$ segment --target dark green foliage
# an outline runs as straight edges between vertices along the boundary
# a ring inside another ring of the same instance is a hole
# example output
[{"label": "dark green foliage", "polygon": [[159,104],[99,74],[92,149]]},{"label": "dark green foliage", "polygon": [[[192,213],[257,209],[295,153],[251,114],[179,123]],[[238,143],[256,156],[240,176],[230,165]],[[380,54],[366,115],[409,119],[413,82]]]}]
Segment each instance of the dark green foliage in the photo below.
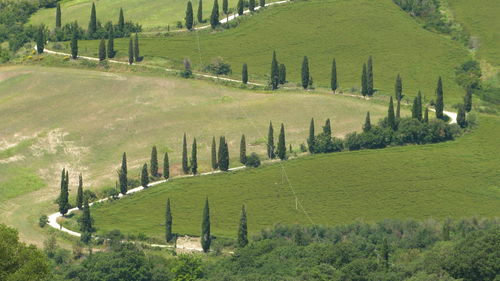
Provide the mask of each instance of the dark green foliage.
[{"label": "dark green foliage", "polygon": [[191,173],[194,175],[196,175],[198,171],[197,156],[197,147],[196,138],[194,138],[192,145],[191,161],[190,165]]},{"label": "dark green foliage", "polygon": [[363,96],[366,96],[368,93],[368,85],[367,74],[366,63],[364,63],[363,66],[362,70],[361,83],[361,92]]},{"label": "dark green foliage", "polygon": [[383,264],[386,269],[386,271],[389,267],[389,251],[390,251],[388,242],[387,238],[384,238],[382,242],[381,250],[381,254],[383,262]]},{"label": "dark green foliage", "polygon": [[218,164],[218,168],[222,171],[228,171],[229,167],[229,156],[228,145],[226,141],[224,136],[221,136],[219,146]]},{"label": "dark green foliage", "polygon": [[205,253],[209,251],[211,243],[210,221],[210,217],[209,202],[207,197],[205,201],[205,206],[204,206],[202,219],[201,234],[201,244],[202,248]]},{"label": "dark green foliage", "polygon": [[80,174],[79,177],[79,182],[77,192],[76,203],[76,207],[77,205],[78,209],[82,210],[83,206],[83,181],[82,174]]},{"label": "dark green foliage", "polygon": [[202,1],[204,0],[199,0],[199,3],[197,13],[197,17],[198,23],[203,23],[203,3]]},{"label": "dark green foliage", "polygon": [[465,89],[468,90],[468,89],[477,90],[481,88],[481,79],[482,75],[480,63],[475,60],[469,60],[464,63],[460,66],[456,68],[455,75],[456,82],[460,85]]},{"label": "dark green foliage", "polygon": [[362,129],[363,129],[363,132],[367,132],[370,131],[372,126],[371,127],[370,112],[367,112],[367,113],[366,117],[365,122]]},{"label": "dark green foliage", "polygon": [[259,167],[261,164],[260,158],[257,153],[253,152],[247,157],[247,159],[245,165],[248,167]]},{"label": "dark green foliage", "polygon": [[265,7],[266,3],[265,4],[265,0],[259,0],[260,7]]},{"label": "dark green foliage", "polygon": [[277,149],[277,153],[278,157],[282,160],[287,160],[286,149],[285,132],[284,125],[282,122],[281,127],[278,142]]},{"label": "dark green foliage", "polygon": [[211,165],[213,170],[216,170],[218,167],[217,148],[216,145],[215,137],[213,137],[211,149]]},{"label": "dark green foliage", "polygon": [[301,75],[302,87],[305,89],[307,89],[309,85],[310,79],[309,67],[308,60],[307,56],[304,56],[301,69]]},{"label": "dark green foliage", "polygon": [[214,29],[220,24],[219,17],[219,9],[218,0],[214,0],[212,11],[210,19],[210,23],[213,30]]},{"label": "dark green foliage", "polygon": [[188,1],[187,4],[185,19],[185,25],[188,30],[192,30],[193,26],[193,10],[191,1]]},{"label": "dark green foliage", "polygon": [[464,108],[466,112],[470,112],[472,108],[472,96],[473,90],[470,88],[468,88],[464,97]]},{"label": "dark green foliage", "polygon": [[184,132],[183,138],[183,142],[182,159],[182,169],[184,174],[188,174],[190,169],[189,170],[188,161],[187,142],[186,135]]},{"label": "dark green foliage", "polygon": [[108,58],[112,58],[115,56],[114,43],[114,29],[112,25],[111,25],[108,32],[108,36],[107,51],[107,56]]},{"label": "dark green foliage", "polygon": [[395,112],[396,119],[399,119],[401,116],[400,109],[401,111],[401,100],[396,100],[397,104],[396,105],[396,114]]},{"label": "dark green foliage", "polygon": [[217,76],[222,75],[227,75],[231,73],[232,72],[230,64],[226,62],[221,58],[216,58],[209,64],[204,67],[204,70],[212,73]]},{"label": "dark green foliage", "polygon": [[449,241],[450,239],[450,224],[449,220],[446,220],[443,224],[442,228],[443,236],[443,238],[442,236],[443,241]]},{"label": "dark green foliage", "polygon": [[243,0],[238,0],[237,7],[237,9],[238,15],[242,16],[243,14],[244,9],[244,5]]},{"label": "dark green foliage", "polygon": [[228,0],[223,0],[222,8],[224,13],[225,14],[227,15],[229,11],[228,2]]},{"label": "dark green foliage", "polygon": [[158,158],[156,146],[153,146],[152,149],[150,159],[150,170],[151,176],[156,177],[158,176],[159,169],[158,162]]},{"label": "dark green foliage", "polygon": [[106,58],[106,51],[105,40],[103,39],[101,39],[99,44],[98,55],[100,61],[104,61]]},{"label": "dark green foliage", "polygon": [[429,110],[427,106],[425,109],[425,111],[423,121],[424,123],[428,123],[429,121]]},{"label": "dark green foliage", "polygon": [[242,82],[243,84],[247,84],[248,82],[248,68],[246,63],[244,63],[242,69]]},{"label": "dark green foliage", "polygon": [[129,41],[128,56],[128,61],[130,65],[132,65],[134,61],[134,57],[133,42],[133,41],[131,36]]},{"label": "dark green foliage", "polygon": [[97,21],[95,4],[93,2],[92,5],[89,23],[87,31],[88,33],[89,38],[94,38],[95,34],[97,30]]},{"label": "dark green foliage", "polygon": [[286,68],[285,64],[280,64],[279,69],[279,84],[285,84],[287,82],[286,77]]},{"label": "dark green foliage", "polygon": [[255,0],[249,0],[249,9],[252,13],[255,9],[255,5],[256,6]]},{"label": "dark green foliage", "polygon": [[401,100],[403,96],[403,90],[402,79],[399,73],[396,78],[395,87],[395,96],[396,100]]},{"label": "dark green foliage", "polygon": [[248,243],[248,235],[247,218],[245,205],[243,205],[242,208],[240,217],[240,221],[238,230],[237,243],[238,247],[242,248],[246,246]]},{"label": "dark green foliage", "polygon": [[127,162],[126,153],[124,152],[122,156],[122,162],[120,170],[118,171],[119,181],[120,192],[124,195],[127,193],[128,187],[128,180],[127,176],[128,172],[127,167]]},{"label": "dark green foliage", "polygon": [[68,188],[69,182],[68,184],[69,179],[68,172],[63,168],[61,175],[60,188],[60,194],[58,200],[59,212],[63,215],[65,215],[68,211],[70,206],[69,203],[69,193]]},{"label": "dark green foliage", "polygon": [[467,126],[466,113],[465,106],[463,105],[459,105],[458,109],[457,118],[457,123],[460,127],[464,128]]},{"label": "dark green foliage", "polygon": [[323,127],[323,131],[319,134],[315,136],[314,153],[329,153],[334,152],[341,151],[343,147],[342,141],[338,139],[332,138],[332,132],[330,120],[331,119],[327,119]]},{"label": "dark green foliage", "polygon": [[444,105],[443,88],[442,81],[441,77],[439,77],[436,90],[436,100],[435,104],[436,118],[444,120],[445,117],[444,116],[443,109],[444,111]]},{"label": "dark green foliage", "polygon": [[316,141],[315,136],[315,131],[314,118],[312,118],[310,124],[309,132],[309,136],[307,140],[308,148],[308,149],[310,153],[314,153],[315,151],[315,145]]},{"label": "dark green foliage", "polygon": [[36,38],[36,47],[38,55],[43,53],[46,39],[45,38],[45,27],[44,25],[40,25],[37,30],[36,33],[35,40]]},{"label": "dark green foliage", "polygon": [[168,197],[166,205],[165,228],[165,234],[166,242],[168,243],[172,242],[173,237],[172,228],[172,216],[170,203],[170,199]]},{"label": "dark green foliage", "polygon": [[334,57],[332,64],[331,79],[331,90],[335,93],[338,87],[337,72],[337,70],[336,61]]},{"label": "dark green foliage", "polygon": [[70,44],[71,54],[72,59],[77,59],[78,55],[78,42],[76,33],[74,33],[71,40]]},{"label": "dark green foliage", "polygon": [[267,155],[269,159],[274,159],[276,156],[275,152],[274,137],[274,131],[273,127],[272,122],[270,122],[268,131],[267,146]]},{"label": "dark green foliage", "polygon": [[125,26],[125,23],[123,10],[121,7],[120,9],[118,23],[118,29],[121,34],[123,34]]},{"label": "dark green foliage", "polygon": [[241,138],[240,145],[240,163],[245,164],[246,164],[247,159],[246,150],[246,144],[245,135],[243,134]]},{"label": "dark green foliage", "polygon": [[61,10],[60,3],[57,3],[56,9],[56,13],[55,26],[57,28],[61,28]]},{"label": "dark green foliage", "polygon": [[145,162],[142,168],[141,175],[141,186],[145,188],[147,188],[149,183],[149,175],[147,165]]},{"label": "dark green foliage", "polygon": [[372,57],[370,56],[367,63],[367,94],[368,96],[372,96],[374,93],[374,87],[373,68],[373,64]]},{"label": "dark green foliage", "polygon": [[270,78],[270,82],[272,90],[276,90],[278,88],[279,82],[279,68],[275,50],[274,52],[273,50],[273,56],[271,66]]},{"label": "dark green foliage", "polygon": [[138,35],[136,32],[134,39],[134,60],[137,62],[142,61],[142,57],[140,55],[139,46],[139,42]]},{"label": "dark green foliage", "polygon": [[391,95],[388,109],[388,113],[387,120],[388,126],[394,130],[396,130],[397,125],[396,122],[394,110],[393,99]]},{"label": "dark green foliage", "polygon": [[88,199],[86,196],[84,199],[84,203],[82,215],[80,218],[79,222],[80,226],[80,230],[82,233],[81,237],[81,241],[87,244],[90,242],[91,238],[91,233],[95,231],[94,227],[93,226],[93,219],[91,215],[90,210]]},{"label": "dark green foliage", "polygon": [[415,98],[414,105],[414,109],[412,113],[415,116],[412,118],[415,118],[420,121],[424,120],[423,119],[422,112],[423,108],[422,103],[422,96],[420,91],[419,90],[417,97]]},{"label": "dark green foliage", "polygon": [[165,152],[164,156],[163,167],[163,176],[165,179],[169,179],[170,175],[169,160],[168,152]]}]

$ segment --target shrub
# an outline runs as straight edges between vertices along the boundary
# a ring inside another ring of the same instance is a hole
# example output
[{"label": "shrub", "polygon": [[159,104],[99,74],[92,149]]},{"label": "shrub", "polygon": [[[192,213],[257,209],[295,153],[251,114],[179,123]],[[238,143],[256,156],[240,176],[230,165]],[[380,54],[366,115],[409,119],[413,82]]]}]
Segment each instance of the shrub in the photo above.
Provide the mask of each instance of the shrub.
[{"label": "shrub", "polygon": [[231,73],[232,72],[230,64],[224,62],[222,58],[215,58],[209,65],[205,66],[205,71],[207,71],[216,75],[227,75]]},{"label": "shrub", "polygon": [[38,221],[39,226],[43,228],[48,222],[48,218],[47,215],[41,215],[39,219],[39,223]]},{"label": "shrub", "polygon": [[247,157],[247,160],[245,165],[248,167],[258,167],[262,164],[261,163],[259,156],[254,152]]}]

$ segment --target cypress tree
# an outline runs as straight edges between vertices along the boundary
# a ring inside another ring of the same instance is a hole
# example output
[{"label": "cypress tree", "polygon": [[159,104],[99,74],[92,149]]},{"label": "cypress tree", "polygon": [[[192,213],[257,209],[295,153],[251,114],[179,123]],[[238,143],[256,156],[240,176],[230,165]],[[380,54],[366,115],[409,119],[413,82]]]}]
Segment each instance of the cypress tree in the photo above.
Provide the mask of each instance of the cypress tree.
[{"label": "cypress tree", "polygon": [[141,61],[140,53],[139,48],[139,42],[138,35],[139,34],[135,33],[134,42],[134,60],[137,62]]},{"label": "cypress tree", "polygon": [[152,176],[154,177],[158,176],[158,172],[159,170],[158,165],[158,161],[157,150],[156,146],[153,146],[152,149],[150,159],[150,171]]},{"label": "cypress tree", "polygon": [[466,115],[466,111],[464,105],[459,105],[457,116],[457,123],[460,127],[464,128],[467,126]]},{"label": "cypress tree", "polygon": [[60,3],[57,3],[56,11],[56,15],[55,26],[57,29],[61,28],[61,10]]},{"label": "cypress tree", "polygon": [[199,23],[203,23],[203,7],[202,0],[199,0],[199,2],[197,14],[197,19]]},{"label": "cypress tree", "polygon": [[396,118],[399,119],[400,117],[401,101],[397,99],[396,114]]},{"label": "cypress tree", "polygon": [[367,132],[371,130],[371,122],[370,117],[370,113],[368,110],[366,117],[365,122],[363,126],[363,132]]},{"label": "cypress tree", "polygon": [[163,176],[165,179],[169,179],[170,175],[169,163],[169,159],[168,152],[165,152],[164,156],[163,167]]},{"label": "cypress tree", "polygon": [[244,63],[242,69],[242,82],[243,84],[247,84],[248,82],[248,68],[246,63]]},{"label": "cypress tree", "polygon": [[81,241],[85,243],[86,244],[90,242],[91,237],[91,233],[94,232],[93,223],[93,219],[90,212],[90,208],[89,204],[88,199],[87,197],[84,197],[83,210],[82,216],[80,220],[80,230],[82,233],[81,237]]},{"label": "cypress tree", "polygon": [[424,123],[428,123],[429,121],[429,111],[427,106],[425,109],[425,112],[423,120]]},{"label": "cypress tree", "polygon": [[245,205],[243,205],[240,217],[240,221],[238,231],[237,243],[240,248],[241,248],[245,247],[248,243],[248,235],[247,218]]},{"label": "cypress tree", "polygon": [[196,138],[194,138],[192,145],[191,162],[191,166],[190,164],[191,171],[193,175],[196,175],[198,171],[197,170],[198,167],[197,162],[197,147]]},{"label": "cypress tree", "polygon": [[323,128],[323,133],[329,137],[331,138],[332,131],[331,130],[331,123],[329,118],[327,118],[327,120],[325,122],[325,126]]},{"label": "cypress tree", "polygon": [[285,133],[284,125],[282,122],[281,127],[278,142],[277,151],[278,157],[282,160],[286,160],[287,156],[286,154],[286,150]]},{"label": "cypress tree", "polygon": [[119,31],[123,37],[124,34],[123,34],[125,26],[125,22],[124,17],[123,10],[121,7],[120,9],[118,23],[118,27]]},{"label": "cypress tree", "polygon": [[219,147],[219,161],[218,165],[220,170],[223,171],[228,171],[229,167],[229,154],[227,142],[226,143],[225,137],[221,137]]},{"label": "cypress tree", "polygon": [[227,15],[229,11],[227,10],[229,9],[228,6],[228,0],[223,0],[222,8],[224,13],[225,14]]},{"label": "cypress tree", "polygon": [[182,159],[182,167],[184,174],[188,174],[190,169],[189,170],[188,161],[187,143],[186,136],[186,135],[184,132],[183,141]]},{"label": "cypress tree", "polygon": [[472,95],[473,91],[471,87],[468,87],[466,93],[464,97],[464,108],[466,112],[470,112],[472,108]]},{"label": "cypress tree", "polygon": [[208,198],[206,198],[204,209],[203,208],[202,224],[201,229],[202,227],[201,236],[201,244],[202,248],[205,253],[209,251],[211,242],[210,223],[210,214]]},{"label": "cypress tree", "polygon": [[335,93],[338,87],[337,74],[337,72],[336,61],[334,57],[332,64],[331,79],[331,88],[334,93]]},{"label": "cypress tree", "polygon": [[148,172],[147,163],[144,163],[141,173],[141,186],[145,188],[147,188],[149,183],[149,176]]},{"label": "cypress tree", "polygon": [[78,43],[77,38],[76,31],[72,34],[72,38],[70,44],[71,51],[71,55],[72,59],[77,59],[78,55]]},{"label": "cypress tree", "polygon": [[245,135],[243,134],[241,138],[240,145],[240,163],[245,164],[246,164],[247,157],[246,154],[246,144]]},{"label": "cypress tree", "polygon": [[121,168],[118,173],[119,179],[120,192],[124,195],[127,193],[128,187],[128,183],[127,172],[128,174],[127,167],[127,162],[126,153],[124,152],[122,157],[122,161]]},{"label": "cypress tree", "polygon": [[272,122],[270,122],[268,131],[267,148],[267,154],[269,159],[273,159],[276,157],[275,153],[274,136],[274,132]]},{"label": "cypress tree", "polygon": [[128,174],[127,161],[127,157],[125,151],[122,156],[122,161],[121,168],[122,174],[123,172],[126,176]]},{"label": "cypress tree", "polygon": [[165,234],[166,242],[168,243],[172,242],[173,237],[172,228],[172,216],[170,204],[170,200],[168,197],[166,205],[165,228]]},{"label": "cypress tree", "polygon": [[186,11],[185,21],[185,25],[188,30],[192,30],[193,26],[193,10],[191,1],[188,1]]},{"label": "cypress tree", "polygon": [[363,66],[362,71],[362,75],[361,79],[362,87],[361,92],[363,96],[366,96],[368,92],[368,87],[367,72],[366,63],[364,63]]},{"label": "cypress tree", "polygon": [[107,56],[108,58],[112,58],[115,56],[114,43],[114,30],[112,24],[108,32],[108,37],[107,52]]},{"label": "cypress tree", "polygon": [[88,34],[92,39],[97,30],[97,25],[96,10],[94,2],[93,1],[92,5],[90,18],[88,28]]},{"label": "cypress tree", "polygon": [[212,10],[211,17],[211,21],[210,21],[212,29],[214,29],[220,24],[219,17],[219,11],[218,0],[214,0],[213,8]]},{"label": "cypress tree", "polygon": [[389,127],[393,129],[394,130],[396,130],[396,123],[394,110],[393,101],[393,99],[391,95],[390,99],[388,111],[388,117],[387,119]]},{"label": "cypress tree", "polygon": [[36,34],[36,46],[37,52],[38,54],[42,54],[44,52],[45,40],[45,28],[43,24],[38,27]]},{"label": "cypress tree", "polygon": [[412,118],[417,119],[418,119],[418,101],[416,96],[413,101],[412,108]]},{"label": "cypress tree", "polygon": [[255,0],[249,0],[249,10],[252,12],[254,12],[256,3],[255,4]]},{"label": "cypress tree", "polygon": [[211,161],[212,169],[215,170],[218,168],[217,150],[216,144],[215,137],[213,137],[211,149]]},{"label": "cypress tree", "polygon": [[444,119],[444,115],[443,111],[444,109],[444,105],[443,90],[442,81],[441,77],[439,77],[436,90],[436,102],[435,104],[436,118],[440,119]]},{"label": "cypress tree", "polygon": [[260,0],[260,7],[265,7],[266,3],[265,5],[265,0]]},{"label": "cypress tree", "polygon": [[218,152],[217,157],[218,168],[222,168],[220,166],[220,164],[222,161],[224,150],[224,145],[225,139],[222,135],[219,140],[219,148]]},{"label": "cypress tree", "polygon": [[315,153],[315,145],[316,141],[315,138],[315,133],[314,118],[312,118],[310,124],[309,132],[309,136],[307,140],[309,152],[312,154]]},{"label": "cypress tree", "polygon": [[99,52],[99,61],[104,61],[106,58],[106,51],[105,40],[103,39],[101,39],[99,45],[98,54]]},{"label": "cypress tree", "polygon": [[287,82],[286,79],[286,68],[285,64],[280,64],[279,69],[279,84],[285,84]]},{"label": "cypress tree", "polygon": [[134,61],[134,57],[133,44],[132,37],[130,37],[129,43],[128,56],[128,60],[130,65],[132,65]]},{"label": "cypress tree", "polygon": [[67,183],[68,179],[67,173],[64,168],[63,168],[61,176],[60,191],[60,193],[58,201],[59,211],[63,216],[68,212],[69,206],[69,202],[68,181]]},{"label": "cypress tree", "polygon": [[374,86],[373,69],[373,65],[372,56],[370,56],[367,63],[367,94],[368,96],[372,96],[374,92]]},{"label": "cypress tree", "polygon": [[79,177],[79,183],[77,191],[76,204],[79,210],[82,210],[83,206],[83,181],[82,174],[80,174]]},{"label": "cypress tree", "polygon": [[309,67],[308,60],[307,56],[304,56],[301,69],[302,84],[302,88],[307,89],[309,85],[310,74],[309,73]]},{"label": "cypress tree", "polygon": [[243,0],[238,0],[237,7],[237,9],[238,15],[242,16],[243,14],[244,9]]},{"label": "cypress tree", "polygon": [[396,100],[401,100],[402,98],[402,92],[403,88],[402,81],[400,74],[398,74],[396,78],[395,85],[395,96]]},{"label": "cypress tree", "polygon": [[273,55],[271,67],[271,74],[270,72],[271,80],[271,84],[272,90],[276,90],[278,88],[279,80],[279,71],[278,62],[276,57],[276,53],[277,52],[273,51]]},{"label": "cypress tree", "polygon": [[423,119],[422,112],[423,108],[422,103],[422,98],[421,91],[419,91],[417,97],[417,114],[416,116],[419,121],[422,121]]}]

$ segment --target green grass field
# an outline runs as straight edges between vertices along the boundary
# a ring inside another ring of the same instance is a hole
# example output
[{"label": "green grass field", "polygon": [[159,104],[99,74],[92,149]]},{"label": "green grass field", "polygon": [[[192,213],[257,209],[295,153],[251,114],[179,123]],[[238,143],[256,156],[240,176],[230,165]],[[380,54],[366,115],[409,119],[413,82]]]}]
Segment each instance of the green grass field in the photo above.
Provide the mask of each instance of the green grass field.
[{"label": "green grass field", "polygon": [[[428,100],[433,98],[438,75],[443,75],[446,97],[450,103],[455,103],[462,99],[463,91],[455,82],[454,68],[468,59],[468,53],[464,46],[441,35],[424,30],[417,22],[400,9],[390,0],[373,1],[367,0],[352,1],[338,0],[326,0],[324,1],[303,1],[274,6],[246,19],[236,28],[219,32],[184,33],[169,37],[155,38],[141,38],[141,52],[145,57],[145,63],[181,68],[183,58],[189,58],[196,69],[210,62],[215,58],[220,57],[230,63],[233,69],[233,77],[240,79],[242,63],[248,63],[250,79],[265,82],[270,69],[272,52],[276,49],[279,62],[286,64],[288,77],[291,82],[296,83],[300,82],[300,69],[303,56],[308,55],[311,73],[316,85],[329,86],[332,59],[336,56],[340,87],[345,90],[359,89],[362,65],[371,54],[374,59],[375,87],[381,91],[392,94],[396,75],[400,72],[403,78],[405,94],[413,97],[420,88]],[[80,53],[97,56],[98,41],[80,41]],[[128,53],[128,39],[115,41],[119,59],[125,59]]]},{"label": "green grass field", "polygon": [[[330,225],[358,220],[375,221],[387,218],[442,219],[447,217],[478,216],[500,216],[500,175],[497,170],[500,165],[500,117],[483,115],[480,119],[480,127],[455,141],[432,145],[397,147],[380,150],[371,150],[312,156],[284,162],[283,166],[300,201],[315,224]],[[92,211],[99,233],[117,229],[129,234],[143,233],[160,239],[163,235],[164,207],[167,197],[171,199],[174,225],[174,231],[183,234],[199,235],[204,198],[208,195],[211,205],[211,217],[212,233],[221,236],[235,236],[241,205],[245,204],[247,208],[250,233],[277,223],[294,224],[310,224],[308,218],[299,210],[295,209],[296,203],[289,186],[284,182],[281,164],[275,164],[259,168],[225,174],[175,180],[123,199],[95,207]]]}]

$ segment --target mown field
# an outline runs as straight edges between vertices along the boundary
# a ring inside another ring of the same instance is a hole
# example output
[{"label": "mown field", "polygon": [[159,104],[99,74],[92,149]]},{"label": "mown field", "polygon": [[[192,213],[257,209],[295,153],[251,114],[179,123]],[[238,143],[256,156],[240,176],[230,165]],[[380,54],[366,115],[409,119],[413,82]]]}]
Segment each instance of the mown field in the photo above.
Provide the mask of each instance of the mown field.
[{"label": "mown field", "polygon": [[[349,91],[359,89],[362,65],[367,59],[369,55],[373,55],[375,87],[382,92],[393,94],[395,76],[400,72],[404,81],[404,88],[406,96],[414,96],[420,88],[427,100],[433,99],[437,77],[443,76],[447,101],[457,103],[463,97],[463,90],[455,83],[454,68],[468,59],[468,53],[464,46],[441,35],[424,30],[418,23],[404,12],[390,0],[375,1],[365,0],[354,1],[332,0],[324,1],[303,1],[269,7],[266,11],[253,16],[248,16],[236,28],[219,32],[192,32],[166,37],[141,38],[141,52],[145,57],[145,64],[149,63],[181,68],[183,59],[188,57],[196,70],[220,57],[231,64],[233,72],[231,76],[240,79],[242,63],[248,63],[250,79],[265,83],[270,70],[272,51],[276,50],[279,62],[286,64],[288,80],[294,83],[300,82],[300,70],[303,56],[308,55],[312,78],[316,85],[328,87],[330,82],[331,63],[334,56],[337,60],[340,88]],[[98,41],[80,41],[80,53],[96,56],[98,49]],[[128,39],[115,41],[119,59],[125,60],[128,53]],[[63,44],[62,49],[69,50],[68,44]]]},{"label": "mown field", "polygon": [[[301,210],[297,210],[292,188],[315,224],[330,225],[355,221],[377,221],[385,218],[418,219],[472,216],[500,216],[500,175],[497,170],[500,165],[500,117],[481,115],[479,128],[455,141],[432,145],[397,147],[380,150],[371,150],[312,156],[254,169],[217,175],[175,180],[123,199],[93,207],[92,212],[99,234],[116,228],[127,234],[143,234],[158,238],[163,237],[165,204],[167,197],[171,199],[175,233],[199,235],[204,200],[207,196],[210,200],[212,233],[219,236],[232,236],[236,234],[241,205],[245,204],[247,208],[250,233],[277,223],[294,224],[310,224],[311,222]],[[284,179],[284,170],[290,181],[290,187]]]}]

